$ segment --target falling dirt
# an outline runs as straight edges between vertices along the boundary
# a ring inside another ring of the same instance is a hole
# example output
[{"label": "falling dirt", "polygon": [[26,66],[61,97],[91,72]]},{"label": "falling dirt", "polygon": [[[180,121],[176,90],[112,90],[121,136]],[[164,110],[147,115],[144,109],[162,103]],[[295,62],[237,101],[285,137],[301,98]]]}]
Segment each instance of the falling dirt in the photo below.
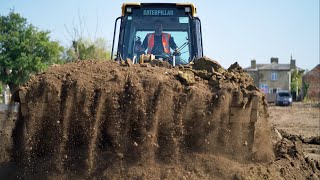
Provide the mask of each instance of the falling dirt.
[{"label": "falling dirt", "polygon": [[[20,102],[19,116],[12,131],[12,144],[9,154],[16,170],[13,176],[17,178],[58,178],[63,179],[78,178],[139,179],[234,179],[280,178],[288,172],[293,177],[319,177],[319,169],[316,161],[312,169],[311,160],[303,159],[295,145],[288,143],[272,144],[270,127],[267,120],[268,116],[265,96],[253,85],[253,81],[236,62],[225,71],[218,63],[207,58],[202,58],[192,65],[183,67],[172,67],[167,63],[151,62],[150,64],[136,65],[106,61],[81,61],[70,64],[52,66],[47,72],[35,76],[16,93],[16,100]],[[290,161],[304,171],[298,173],[291,169]]]}]

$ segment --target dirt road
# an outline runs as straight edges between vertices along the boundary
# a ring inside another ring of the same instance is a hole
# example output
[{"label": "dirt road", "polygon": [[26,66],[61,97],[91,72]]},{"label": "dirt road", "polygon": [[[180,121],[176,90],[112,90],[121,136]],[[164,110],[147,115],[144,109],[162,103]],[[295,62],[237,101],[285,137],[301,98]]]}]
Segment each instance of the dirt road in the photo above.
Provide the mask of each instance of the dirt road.
[{"label": "dirt road", "polygon": [[[270,117],[269,119],[273,125],[277,128],[286,132],[290,134],[308,138],[311,137],[320,136],[320,106],[315,104],[298,102],[293,104],[293,106],[285,107],[270,105],[269,109]],[[320,160],[320,145],[316,145],[308,144],[303,143],[303,147],[306,153],[306,155],[312,158]]]}]

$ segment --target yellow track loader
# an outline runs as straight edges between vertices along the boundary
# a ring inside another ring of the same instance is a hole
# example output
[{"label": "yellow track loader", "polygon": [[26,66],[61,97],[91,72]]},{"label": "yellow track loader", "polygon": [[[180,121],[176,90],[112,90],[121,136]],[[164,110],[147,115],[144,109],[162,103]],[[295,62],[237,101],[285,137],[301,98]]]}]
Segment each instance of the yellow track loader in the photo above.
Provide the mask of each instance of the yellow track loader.
[{"label": "yellow track loader", "polygon": [[20,104],[19,114],[13,133],[12,157],[20,166],[23,174],[41,174],[45,173],[74,175],[66,178],[74,179],[85,177],[100,177],[107,179],[165,179],[166,169],[177,169],[168,171],[169,179],[181,179],[180,173],[194,179],[214,179],[214,176],[204,176],[195,169],[204,168],[204,172],[211,172],[212,168],[196,165],[205,162],[216,162],[213,156],[222,154],[236,159],[245,160],[256,158],[261,143],[267,144],[267,140],[262,140],[264,133],[257,129],[264,128],[267,117],[265,95],[255,87],[252,79],[236,62],[226,70],[217,62],[203,56],[203,51],[200,19],[196,15],[196,7],[192,4],[170,3],[125,3],[122,7],[122,15],[116,19],[111,57],[112,61],[79,61],[62,65],[51,66],[48,70],[35,76],[19,90],[15,97]]}]

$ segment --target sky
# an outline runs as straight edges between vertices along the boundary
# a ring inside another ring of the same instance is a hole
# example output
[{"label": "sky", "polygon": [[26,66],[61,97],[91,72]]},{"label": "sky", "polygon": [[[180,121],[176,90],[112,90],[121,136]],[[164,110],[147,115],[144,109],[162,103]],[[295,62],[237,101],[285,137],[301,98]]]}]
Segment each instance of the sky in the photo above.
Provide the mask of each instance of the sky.
[{"label": "sky", "polygon": [[[252,59],[256,60],[258,64],[270,63],[270,57],[279,57],[279,64],[289,64],[291,55],[296,61],[296,65],[301,68],[310,70],[320,63],[319,56],[319,0],[225,0],[221,1],[215,0],[208,1],[202,0],[187,1],[194,3],[197,8],[198,15],[202,23],[202,30],[204,50],[204,55],[219,62],[223,67],[227,68],[236,61],[243,67],[249,67]],[[121,6],[123,2],[133,2],[135,1],[80,0],[27,0],[0,0],[0,15],[7,15],[12,9],[26,18],[28,22],[39,28],[39,30],[49,30],[51,39],[59,42],[64,46],[70,46],[74,33],[73,28],[79,28],[81,26],[83,36],[93,39],[101,37],[106,39],[111,45],[113,37],[114,23],[115,19],[121,15]],[[187,2],[179,0],[173,1],[163,0],[161,1],[149,0],[144,2]]]}]

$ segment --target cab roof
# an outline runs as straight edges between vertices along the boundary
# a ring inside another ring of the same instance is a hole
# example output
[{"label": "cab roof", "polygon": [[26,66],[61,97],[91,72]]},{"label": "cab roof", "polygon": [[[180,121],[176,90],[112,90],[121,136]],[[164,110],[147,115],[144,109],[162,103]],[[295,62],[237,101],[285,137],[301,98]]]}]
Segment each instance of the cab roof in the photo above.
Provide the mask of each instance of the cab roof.
[{"label": "cab roof", "polygon": [[157,7],[162,7],[166,8],[171,7],[171,8],[179,6],[182,7],[180,6],[186,7],[190,7],[191,9],[191,14],[194,18],[196,15],[196,8],[194,4],[192,3],[143,3],[134,2],[130,3],[123,3],[122,8],[122,16],[124,16],[126,11],[126,8],[129,7]]}]

